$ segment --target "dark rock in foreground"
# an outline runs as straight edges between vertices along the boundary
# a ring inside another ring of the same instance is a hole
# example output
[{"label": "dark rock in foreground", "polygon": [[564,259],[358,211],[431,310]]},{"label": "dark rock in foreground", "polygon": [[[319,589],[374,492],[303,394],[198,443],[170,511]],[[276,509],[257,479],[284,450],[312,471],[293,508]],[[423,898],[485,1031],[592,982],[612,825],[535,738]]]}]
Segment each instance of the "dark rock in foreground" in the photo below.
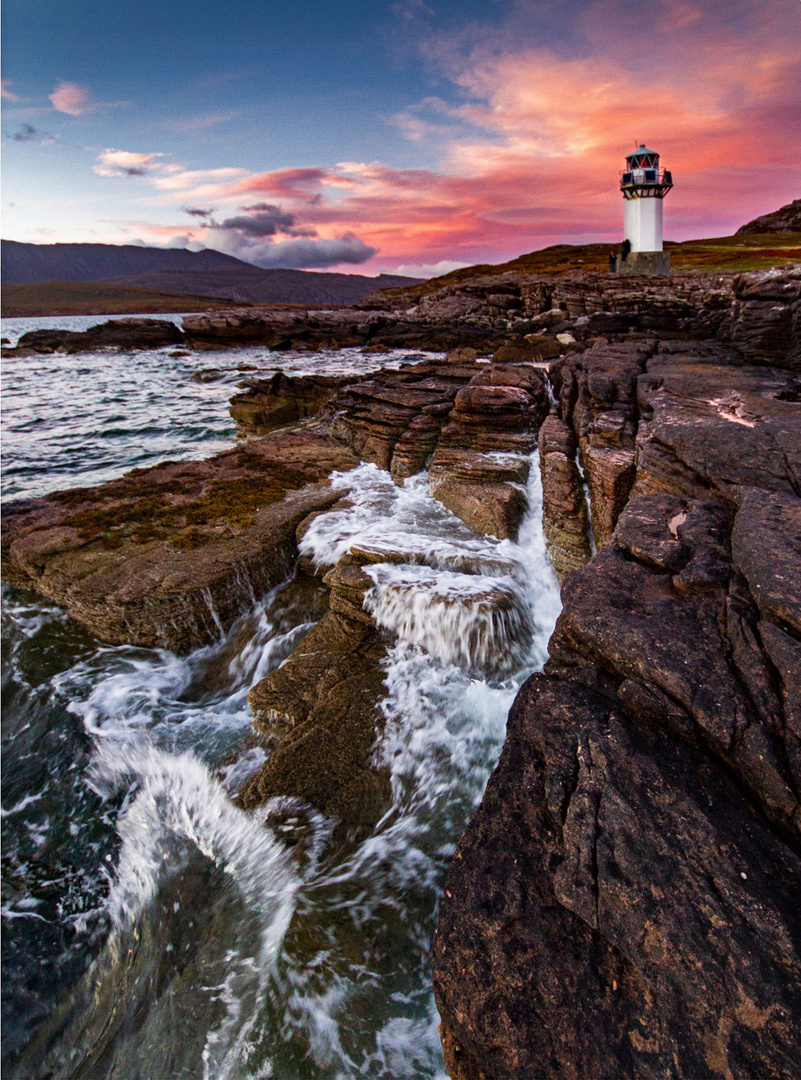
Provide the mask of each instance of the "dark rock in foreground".
[{"label": "dark rock in foreground", "polygon": [[386,659],[386,647],[373,620],[362,609],[363,593],[373,584],[351,557],[345,556],[325,580],[330,588],[331,609],[300,643],[286,663],[255,685],[248,696],[256,730],[273,750],[266,763],[244,784],[237,801],[245,808],[256,807],[275,795],[293,795],[349,824],[373,824],[390,804],[389,776],[372,765],[375,740],[383,725],[379,703],[384,694],[382,662]]},{"label": "dark rock in foreground", "polygon": [[588,565],[565,576],[562,613],[551,641],[546,672],[526,682],[510,714],[507,743],[479,810],[461,841],[445,888],[434,952],[435,983],[448,1068],[454,1078],[796,1076],[801,1047],[801,599],[801,415],[795,378],[777,369],[738,367],[718,344],[595,345],[555,365],[558,409],[542,428],[547,536],[558,545],[563,571],[584,557],[585,507],[577,488],[577,455],[584,463],[600,551]]},{"label": "dark rock in foreground", "polygon": [[[736,782],[695,744],[663,735],[658,726],[632,721],[609,684],[588,675],[574,680],[535,675],[522,689],[510,715],[505,748],[480,809],[462,839],[444,890],[434,951],[435,988],[442,1021],[446,1065],[454,1080],[486,1078],[724,1077],[797,1076],[801,988],[799,894],[801,859],[768,826]],[[650,703],[655,716],[666,707]]]}]

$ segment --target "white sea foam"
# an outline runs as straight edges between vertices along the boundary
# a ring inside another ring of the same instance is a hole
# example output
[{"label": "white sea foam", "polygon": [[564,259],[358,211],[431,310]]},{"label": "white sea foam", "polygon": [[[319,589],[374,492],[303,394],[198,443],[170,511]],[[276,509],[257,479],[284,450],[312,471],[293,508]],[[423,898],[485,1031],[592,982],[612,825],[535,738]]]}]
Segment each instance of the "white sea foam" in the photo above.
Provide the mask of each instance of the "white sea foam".
[{"label": "white sea foam", "polygon": [[[508,709],[525,674],[541,665],[559,605],[558,589],[545,553],[537,460],[533,457],[527,489],[530,509],[517,543],[480,538],[431,497],[424,474],[399,486],[374,466],[362,466],[333,480],[352,505],[317,517],[303,540],[303,552],[323,566],[351,549],[370,555],[368,606],[381,626],[396,635],[385,669],[384,730],[375,757],[391,776],[392,804],[370,835],[341,840],[331,823],[285,800],[272,803],[256,818],[233,807],[227,795],[263,760],[264,750],[248,744],[234,756],[251,724],[244,697],[249,687],[286,657],[316,616],[308,611],[288,619],[277,589],[217,643],[185,657],[143,649],[92,647],[52,682],[53,694],[79,717],[93,744],[92,785],[109,799],[105,812],[116,821],[120,850],[109,866],[108,909],[118,936],[172,904],[171,882],[194,862],[208,863],[225,882],[223,899],[194,894],[193,911],[174,914],[197,922],[197,978],[190,982],[164,958],[168,981],[160,1003],[137,997],[132,980],[110,984],[128,1006],[141,1008],[148,1048],[158,1047],[169,1008],[198,1014],[198,1044],[177,1054],[181,1069],[209,1078],[442,1076],[436,1014],[428,980],[429,941],[445,868],[502,746]],[[131,1053],[124,1032],[111,1055]],[[119,814],[113,792],[127,792]]]}]

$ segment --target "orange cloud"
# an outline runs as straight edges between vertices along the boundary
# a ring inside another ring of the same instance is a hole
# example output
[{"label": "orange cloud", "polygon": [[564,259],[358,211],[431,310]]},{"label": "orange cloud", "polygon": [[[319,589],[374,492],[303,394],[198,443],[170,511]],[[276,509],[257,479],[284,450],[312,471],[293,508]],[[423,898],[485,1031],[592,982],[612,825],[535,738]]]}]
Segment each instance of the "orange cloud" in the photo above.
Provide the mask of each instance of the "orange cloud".
[{"label": "orange cloud", "polygon": [[[233,176],[234,170],[163,173],[152,182],[182,199],[208,198],[232,205],[246,196],[266,195],[325,240],[351,233],[380,253],[367,265],[371,269],[496,260],[552,243],[618,240],[622,227],[622,204],[617,181],[625,153],[640,139],[658,150],[677,183],[664,204],[668,239],[719,234],[798,196],[798,143],[791,133],[801,129],[801,40],[790,31],[797,26],[798,0],[766,0],[758,6],[742,0],[595,0],[572,16],[569,0],[563,9],[574,33],[568,43],[546,47],[505,27],[495,34],[470,32],[449,39],[433,37],[423,45],[428,61],[462,92],[460,104],[429,97],[398,116],[399,129],[418,144],[430,145],[438,166],[428,169],[397,169],[377,163],[347,162]],[[518,6],[523,13],[536,9],[522,0]]]}]

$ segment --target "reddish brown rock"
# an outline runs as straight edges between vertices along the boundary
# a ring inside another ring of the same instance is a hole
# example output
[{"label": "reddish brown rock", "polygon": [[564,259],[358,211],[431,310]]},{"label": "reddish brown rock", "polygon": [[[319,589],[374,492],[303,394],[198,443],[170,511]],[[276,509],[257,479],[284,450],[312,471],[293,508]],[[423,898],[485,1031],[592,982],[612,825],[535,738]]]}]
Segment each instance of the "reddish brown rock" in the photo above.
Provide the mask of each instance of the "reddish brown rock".
[{"label": "reddish brown rock", "polygon": [[315,415],[343,385],[353,379],[346,376],[289,376],[278,370],[270,379],[249,379],[240,385],[246,387],[244,392],[233,396],[230,401],[229,411],[237,426],[238,434],[248,436],[262,436],[275,429]]},{"label": "reddish brown rock", "polygon": [[348,469],[357,463],[352,453],[324,436],[307,430],[271,436],[200,462],[169,462],[146,470],[136,470],[115,481],[93,488],[83,488],[8,506],[3,519],[3,577],[12,585],[35,590],[57,602],[104,641],[185,650],[214,639],[262,593],[286,577],[297,554],[295,529],[303,517],[342,498],[324,482],[332,469]]},{"label": "reddish brown rock", "polygon": [[447,424],[442,430],[429,471],[431,494],[476,531],[489,535],[514,538],[527,506],[524,487],[529,471],[528,455],[535,446],[538,428],[548,408],[547,388],[541,374],[529,366],[493,365],[481,371],[456,396]]},{"label": "reddish brown rock", "polygon": [[378,702],[384,694],[382,665],[387,651],[375,624],[361,607],[365,591],[372,583],[354,558],[346,555],[325,578],[329,587],[331,611],[307,634],[286,663],[255,685],[247,698],[254,716],[254,726],[273,750],[265,764],[245,783],[237,799],[246,810],[278,795],[298,797],[348,824],[372,824],[383,814],[391,798],[388,775],[373,765],[374,744],[383,724]]},{"label": "reddish brown rock", "polygon": [[373,462],[381,468],[391,470],[394,478],[399,481],[423,469],[437,442],[441,428],[448,416],[457,393],[481,368],[473,361],[469,363],[426,361],[399,370],[376,373],[372,378],[350,383],[333,397],[323,414],[331,419],[333,432],[354,449],[361,459]]},{"label": "reddish brown rock", "polygon": [[589,530],[589,518],[581,475],[576,462],[577,443],[572,431],[557,415],[551,415],[543,422],[539,435],[540,462],[543,494],[543,528],[550,557],[560,581],[568,571],[585,565],[591,557]]}]

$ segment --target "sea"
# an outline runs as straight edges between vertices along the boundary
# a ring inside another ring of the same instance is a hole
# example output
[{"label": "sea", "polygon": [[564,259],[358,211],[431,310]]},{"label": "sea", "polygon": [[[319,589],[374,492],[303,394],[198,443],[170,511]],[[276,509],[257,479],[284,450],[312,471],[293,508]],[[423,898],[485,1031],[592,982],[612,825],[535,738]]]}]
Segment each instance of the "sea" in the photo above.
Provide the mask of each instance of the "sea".
[{"label": "sea", "polygon": [[[507,712],[523,679],[542,666],[559,607],[559,589],[543,545],[540,470],[534,453],[527,488],[529,509],[517,543],[478,537],[430,496],[424,472],[398,487],[375,465],[363,465],[331,481],[351,493],[348,508],[324,515],[303,539],[305,555],[328,562],[358,542],[409,552],[408,563],[375,564],[368,608],[393,639],[385,667],[384,732],[375,749],[376,762],[391,774],[392,804],[373,829],[349,830],[296,799],[276,799],[253,813],[237,809],[230,797],[266,757],[253,732],[245,696],[252,685],[283,662],[319,617],[319,600],[290,580],[255,601],[226,635],[188,655],[100,642],[56,605],[28,591],[2,587],[2,760],[3,1075],[7,1077],[112,1077],[120,1080],[382,1078],[445,1077],[428,958],[439,896],[458,839],[478,804],[503,744]],[[203,459],[235,444],[227,402],[242,380],[272,373],[358,373],[423,358],[403,349],[379,358],[356,350],[272,353],[260,346],[213,352],[176,348],[5,358],[2,375],[2,503],[105,481],[165,459]],[[2,334],[12,344],[30,328],[88,328],[98,317],[3,319]],[[501,595],[500,611],[486,601]]]}]

